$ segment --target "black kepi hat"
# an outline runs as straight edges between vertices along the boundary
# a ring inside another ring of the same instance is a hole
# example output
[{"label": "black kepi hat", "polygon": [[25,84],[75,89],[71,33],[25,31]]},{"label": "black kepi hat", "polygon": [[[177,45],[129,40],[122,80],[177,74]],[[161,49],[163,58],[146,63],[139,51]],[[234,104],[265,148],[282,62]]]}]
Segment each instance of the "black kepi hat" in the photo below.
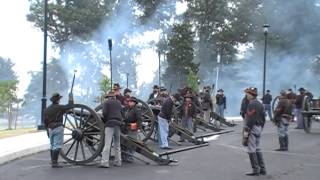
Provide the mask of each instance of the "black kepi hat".
[{"label": "black kepi hat", "polygon": [[56,102],[62,98],[63,96],[62,97],[59,93],[55,92],[56,93],[53,93],[50,99],[51,102]]}]

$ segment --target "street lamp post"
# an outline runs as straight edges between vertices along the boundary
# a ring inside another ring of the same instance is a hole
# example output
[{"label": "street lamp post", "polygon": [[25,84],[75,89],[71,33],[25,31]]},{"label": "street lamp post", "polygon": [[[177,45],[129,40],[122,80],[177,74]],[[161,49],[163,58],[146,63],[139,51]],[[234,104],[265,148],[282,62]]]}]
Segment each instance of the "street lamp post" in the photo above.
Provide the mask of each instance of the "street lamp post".
[{"label": "street lamp post", "polygon": [[158,59],[159,63],[158,61],[158,66],[159,70],[158,68],[159,74],[159,87],[161,87],[161,60],[160,62],[161,58],[160,60],[161,56],[161,53],[159,49],[158,54]]},{"label": "street lamp post", "polygon": [[126,84],[128,89],[129,83],[129,79],[128,81],[129,77],[129,73],[126,73]]},{"label": "street lamp post", "polygon": [[263,27],[264,34],[265,40],[264,53],[264,57],[263,72],[263,97],[265,94],[265,85],[266,81],[265,83],[266,79],[266,60],[267,46],[267,42],[268,28],[271,26],[268,24],[264,24]]},{"label": "street lamp post", "polygon": [[44,45],[43,62],[43,86],[42,99],[41,116],[41,121],[40,125],[38,125],[37,129],[39,130],[43,130],[45,129],[44,124],[44,111],[46,107],[46,100],[47,102],[46,95],[46,86],[47,68],[47,23],[48,5],[48,0],[45,0],[44,3],[45,3],[44,6]]},{"label": "street lamp post", "polygon": [[218,53],[217,57],[217,61],[216,74],[216,80],[215,84],[216,90],[218,88],[219,74],[219,69],[221,58],[220,54]]},{"label": "street lamp post", "polygon": [[111,83],[110,87],[111,85],[110,89],[112,89],[113,82],[112,75],[113,75],[112,70],[112,57],[111,53],[112,49],[112,39],[108,39],[109,54],[110,60],[110,77]]}]

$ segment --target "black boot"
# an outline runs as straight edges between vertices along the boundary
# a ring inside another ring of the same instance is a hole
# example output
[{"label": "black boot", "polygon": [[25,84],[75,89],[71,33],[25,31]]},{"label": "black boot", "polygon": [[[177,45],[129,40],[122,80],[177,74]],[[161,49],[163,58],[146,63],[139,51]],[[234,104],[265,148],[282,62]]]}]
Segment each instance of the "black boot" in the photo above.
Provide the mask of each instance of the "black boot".
[{"label": "black boot", "polygon": [[246,173],[246,175],[251,176],[257,176],[261,175],[259,173],[259,167],[258,163],[257,154],[255,153],[248,153],[249,155],[250,161],[253,171],[249,173]]},{"label": "black boot", "polygon": [[289,139],[288,141],[288,136],[287,134],[284,138],[284,150],[287,151],[288,151],[288,147],[289,141],[288,143]]},{"label": "black boot", "polygon": [[275,151],[285,151],[285,141],[284,137],[279,137],[279,141],[280,147],[279,149],[275,149]]},{"label": "black boot", "polygon": [[50,156],[51,160],[50,164],[52,164],[54,160],[53,159],[53,150],[50,149]]},{"label": "black boot", "polygon": [[264,162],[262,152],[256,152],[259,166],[260,168],[260,175],[266,175],[266,171]]},{"label": "black boot", "polygon": [[53,154],[52,152],[53,155],[52,166],[52,168],[59,168],[63,167],[59,165],[58,162],[59,155],[60,151],[60,149],[56,149],[58,150],[53,150]]}]

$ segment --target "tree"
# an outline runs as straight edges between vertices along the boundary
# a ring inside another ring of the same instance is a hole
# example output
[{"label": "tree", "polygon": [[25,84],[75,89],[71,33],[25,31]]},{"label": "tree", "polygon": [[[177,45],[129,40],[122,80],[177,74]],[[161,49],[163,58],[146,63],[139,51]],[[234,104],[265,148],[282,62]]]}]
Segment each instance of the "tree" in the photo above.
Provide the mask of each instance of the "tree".
[{"label": "tree", "polygon": [[17,94],[17,87],[18,81],[17,76],[13,70],[14,69],[12,69],[14,65],[11,61],[10,59],[5,59],[1,57],[0,58],[0,112],[1,114],[5,112],[6,112],[8,121],[8,129],[12,129],[13,121],[13,106],[15,102],[16,104]]},{"label": "tree", "polygon": [[[42,72],[30,72],[31,76],[31,81],[27,89],[27,92],[24,97],[24,101],[22,106],[22,110],[24,114],[29,116],[30,120],[39,120],[40,118],[40,113],[42,90],[42,82],[43,76]],[[69,81],[64,70],[60,64],[59,60],[57,59],[52,59],[47,68],[48,69],[47,76],[47,94],[48,94],[47,98],[51,96],[50,95],[55,92],[59,92],[61,94],[67,94],[68,89],[69,85]]]},{"label": "tree", "polygon": [[111,82],[110,78],[104,75],[103,74],[103,78],[101,79],[99,83],[100,89],[100,90],[102,94],[103,95],[107,94],[111,89]]},{"label": "tree", "polygon": [[[52,41],[60,45],[65,43],[65,42],[76,38],[76,37],[84,40],[88,40],[104,21],[105,19],[109,17],[115,5],[116,0],[89,0],[91,1],[83,0],[57,0],[53,1],[49,0],[48,3],[48,35]],[[44,18],[44,0],[30,0],[30,14],[27,15],[27,19],[35,24],[35,26],[43,30]]]},{"label": "tree", "polygon": [[198,65],[193,62],[194,51],[193,48],[193,33],[191,29],[191,25],[187,23],[183,23],[181,24],[175,24],[173,27],[172,32],[169,38],[168,45],[168,51],[167,56],[168,66],[165,72],[164,77],[164,81],[166,86],[172,86],[173,89],[176,89],[186,84],[187,76],[190,70],[197,74],[198,69]]},{"label": "tree", "polygon": [[187,86],[191,88],[194,92],[198,92],[199,91],[198,82],[199,78],[198,78],[197,74],[190,69],[189,70],[187,77]]},{"label": "tree", "polygon": [[8,129],[12,129],[13,121],[13,105],[15,101],[16,98],[17,100],[17,96],[16,94],[18,81],[14,80],[8,80],[6,81],[0,81],[0,113],[6,112],[7,113],[8,125]]},{"label": "tree", "polygon": [[10,59],[5,59],[1,57],[0,58],[0,81],[7,80],[17,80],[17,76],[15,72],[13,71],[13,67],[14,65]]},{"label": "tree", "polygon": [[249,39],[252,34],[257,28],[251,19],[252,15],[257,13],[259,5],[258,1],[252,0],[203,0],[201,1],[187,0],[188,4],[188,9],[186,13],[186,18],[194,25],[196,36],[198,40],[195,45],[195,56],[196,62],[201,62],[200,69],[200,75],[203,77],[209,76],[208,71],[210,72],[216,65],[216,59],[218,53],[221,57],[221,63],[226,64],[230,64],[236,60],[235,56],[237,52],[237,45],[249,42]]},{"label": "tree", "polygon": [[[59,47],[62,63],[69,68],[73,69],[81,68],[78,79],[83,82],[78,89],[81,89],[79,98],[88,103],[89,98],[95,98],[97,92],[99,91],[98,82],[102,75],[101,71],[106,65],[110,66],[107,47],[105,29],[109,30],[111,25],[116,30],[119,23],[114,24],[110,17],[122,17],[124,12],[132,13],[133,9],[132,0],[128,1],[106,0],[94,0],[90,1],[84,0],[59,0],[57,1],[49,1],[48,8],[49,9],[48,16],[48,34],[51,40]],[[136,88],[136,74],[135,69],[136,65],[133,59],[139,49],[136,47],[129,47],[128,42],[131,35],[126,28],[122,27],[123,23],[121,23],[118,33],[122,35],[113,38],[113,42],[117,42],[112,52],[118,56],[113,56],[113,80],[122,84],[125,80],[125,74],[130,73],[130,82]],[[33,22],[35,26],[43,30],[43,0],[31,0],[30,13],[27,17],[29,21]],[[134,21],[129,21],[129,25],[125,24],[130,30],[134,29]],[[93,79],[92,81],[87,81],[88,78]],[[107,28],[105,27],[107,23],[110,23]]]}]

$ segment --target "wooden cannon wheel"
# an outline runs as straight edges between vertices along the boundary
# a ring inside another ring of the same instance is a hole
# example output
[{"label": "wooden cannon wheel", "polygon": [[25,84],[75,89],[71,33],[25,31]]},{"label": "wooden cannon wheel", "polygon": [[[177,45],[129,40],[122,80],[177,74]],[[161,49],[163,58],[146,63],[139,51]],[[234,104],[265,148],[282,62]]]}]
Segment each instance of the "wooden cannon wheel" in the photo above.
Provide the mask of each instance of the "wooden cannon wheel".
[{"label": "wooden cannon wheel", "polygon": [[63,115],[64,135],[64,142],[60,154],[67,162],[75,164],[83,164],[91,162],[98,156],[100,155],[103,149],[104,145],[104,125],[97,113],[86,105],[78,104],[72,104],[74,105],[69,105]]},{"label": "wooden cannon wheel", "polygon": [[[155,122],[155,118],[153,113],[150,107],[143,101],[137,98],[138,102],[137,106],[141,113],[142,121],[142,125],[140,128],[141,133],[142,132],[141,137],[140,137],[143,142],[147,141],[151,136],[154,130]],[[95,111],[102,114],[102,103],[95,108]]]}]

